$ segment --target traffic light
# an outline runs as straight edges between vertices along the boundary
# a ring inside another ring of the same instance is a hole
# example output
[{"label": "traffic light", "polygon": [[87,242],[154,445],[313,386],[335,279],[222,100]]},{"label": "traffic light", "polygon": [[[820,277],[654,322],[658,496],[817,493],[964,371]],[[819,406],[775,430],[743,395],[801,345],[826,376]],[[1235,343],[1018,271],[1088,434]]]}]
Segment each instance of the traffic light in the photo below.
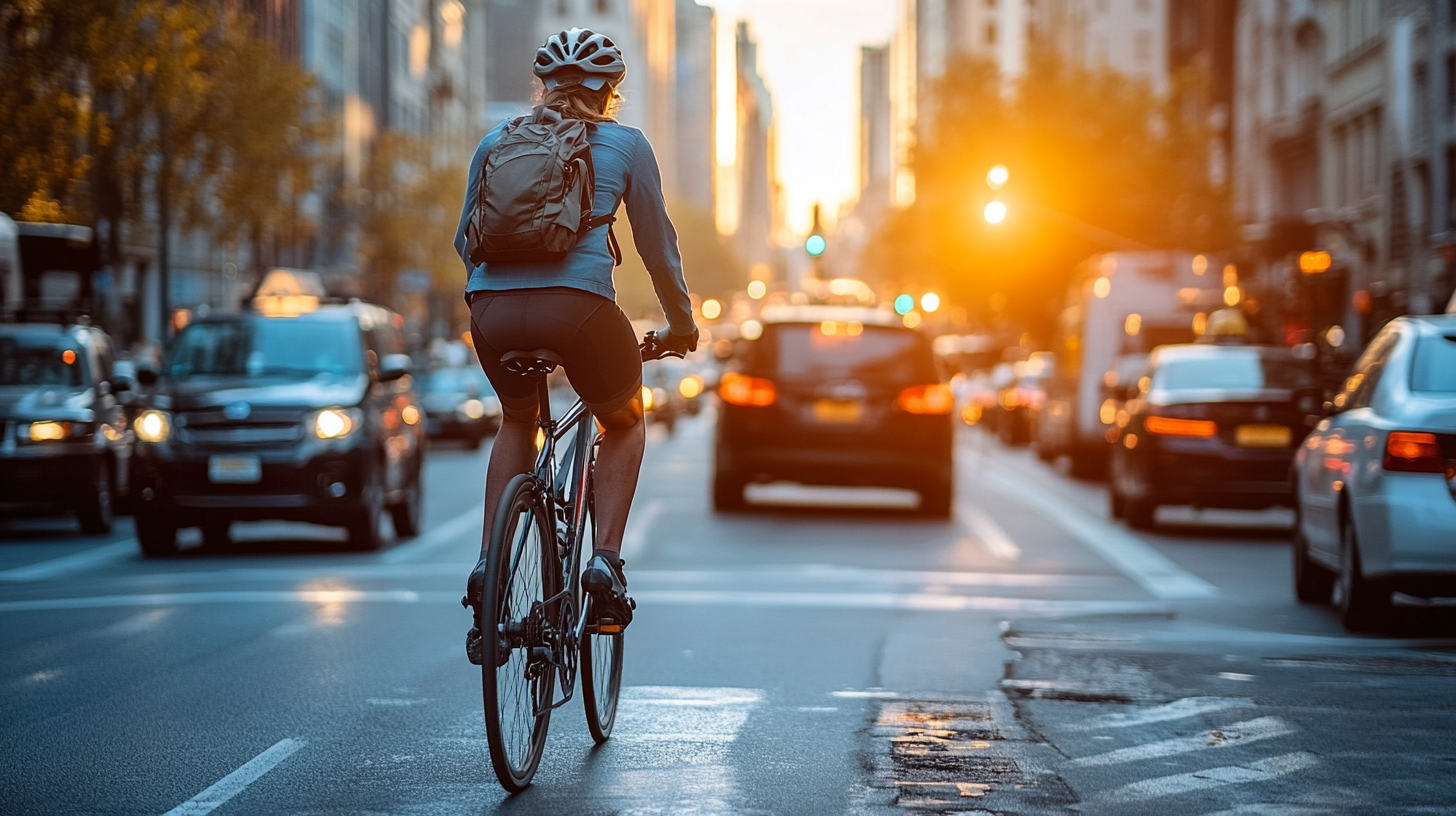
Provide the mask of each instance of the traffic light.
[{"label": "traffic light", "polygon": [[810,233],[804,242],[804,249],[811,258],[821,257],[827,248],[827,241],[823,234],[820,219],[820,205],[816,203],[813,207],[813,221]]},{"label": "traffic light", "polygon": [[897,296],[894,301],[894,309],[896,313],[903,316],[907,314],[914,309],[915,303],[915,298],[908,293],[904,293]]},{"label": "traffic light", "polygon": [[[994,225],[1002,223],[1005,219],[1008,213],[1006,205],[998,199],[993,199],[983,207],[983,216],[987,223]],[[993,191],[1001,190],[1009,180],[1009,172],[1005,166],[997,164],[988,171],[986,178],[987,186]]]}]

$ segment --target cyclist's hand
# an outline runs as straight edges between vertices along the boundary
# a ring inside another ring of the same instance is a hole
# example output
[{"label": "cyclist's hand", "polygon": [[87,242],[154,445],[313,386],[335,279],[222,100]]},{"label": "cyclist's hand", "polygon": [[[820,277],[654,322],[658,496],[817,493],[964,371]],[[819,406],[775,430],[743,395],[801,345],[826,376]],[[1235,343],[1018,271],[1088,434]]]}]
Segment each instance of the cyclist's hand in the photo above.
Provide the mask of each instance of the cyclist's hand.
[{"label": "cyclist's hand", "polygon": [[700,333],[695,325],[690,334],[686,335],[681,335],[673,333],[670,328],[656,332],[659,341],[665,349],[685,355],[689,352],[697,350]]}]

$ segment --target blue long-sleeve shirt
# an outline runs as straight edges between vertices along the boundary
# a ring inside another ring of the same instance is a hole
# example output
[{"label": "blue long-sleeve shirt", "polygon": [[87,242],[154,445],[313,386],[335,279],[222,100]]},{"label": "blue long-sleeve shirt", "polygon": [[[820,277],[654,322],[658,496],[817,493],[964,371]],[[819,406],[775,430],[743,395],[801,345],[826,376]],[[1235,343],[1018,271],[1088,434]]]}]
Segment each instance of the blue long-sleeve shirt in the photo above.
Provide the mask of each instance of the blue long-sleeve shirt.
[{"label": "blue long-sleeve shirt", "polygon": [[[694,327],[688,290],[685,283],[676,232],[666,211],[659,169],[651,145],[640,129],[605,121],[588,128],[596,182],[593,215],[613,214],[624,200],[636,248],[652,278],[654,288],[674,334],[690,334]],[[471,264],[466,253],[465,231],[471,208],[480,195],[481,167],[489,150],[497,143],[507,123],[503,122],[482,139],[470,164],[465,201],[453,244],[469,272],[466,292],[556,287],[576,288],[616,300],[612,277],[615,264],[607,242],[608,226],[600,226],[585,233],[574,248],[560,261]]]}]

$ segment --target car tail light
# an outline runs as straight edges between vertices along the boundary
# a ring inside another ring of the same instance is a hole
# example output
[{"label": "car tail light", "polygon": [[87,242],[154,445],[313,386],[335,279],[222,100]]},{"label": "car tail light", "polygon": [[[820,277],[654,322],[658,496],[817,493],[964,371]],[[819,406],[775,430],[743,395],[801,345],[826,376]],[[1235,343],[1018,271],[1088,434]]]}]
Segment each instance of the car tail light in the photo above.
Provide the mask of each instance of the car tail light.
[{"label": "car tail light", "polygon": [[1389,471],[1435,473],[1444,473],[1445,466],[1437,437],[1430,433],[1393,431],[1387,437],[1383,463],[1384,469]]},{"label": "car tail light", "polygon": [[748,376],[734,372],[723,373],[720,379],[718,393],[723,401],[733,405],[749,407],[768,407],[776,402],[776,388],[770,380]]},{"label": "car tail light", "polygon": [[1149,433],[1168,436],[1211,437],[1217,435],[1217,424],[1209,420],[1195,420],[1156,416],[1150,416],[1144,421],[1145,428]]},{"label": "car tail light", "polygon": [[954,403],[954,399],[950,386],[943,383],[913,386],[903,389],[894,404],[907,413],[921,415],[945,415],[951,413]]}]

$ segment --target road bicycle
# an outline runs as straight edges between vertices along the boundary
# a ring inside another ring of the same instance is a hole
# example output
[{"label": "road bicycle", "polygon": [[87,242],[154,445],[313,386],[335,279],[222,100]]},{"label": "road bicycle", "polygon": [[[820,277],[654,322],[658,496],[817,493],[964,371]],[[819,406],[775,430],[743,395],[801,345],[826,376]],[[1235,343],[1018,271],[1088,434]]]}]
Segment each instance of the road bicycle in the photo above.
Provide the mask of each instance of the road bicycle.
[{"label": "road bicycle", "polygon": [[[574,699],[578,673],[589,732],[598,745],[611,737],[621,684],[624,635],[622,622],[593,616],[590,595],[582,590],[583,552],[591,553],[595,532],[593,489],[594,466],[600,443],[600,428],[580,399],[558,420],[551,417],[547,376],[564,362],[551,350],[509,351],[500,360],[507,370],[535,378],[539,388],[538,453],[532,472],[512,478],[501,497],[486,553],[484,583],[477,606],[468,594],[461,603],[474,611],[475,622],[466,650],[482,667],[485,722],[492,768],[503,788],[516,793],[530,785],[543,754],[551,712]],[[640,348],[644,362],[682,354],[665,348],[655,332],[648,332]]]}]

